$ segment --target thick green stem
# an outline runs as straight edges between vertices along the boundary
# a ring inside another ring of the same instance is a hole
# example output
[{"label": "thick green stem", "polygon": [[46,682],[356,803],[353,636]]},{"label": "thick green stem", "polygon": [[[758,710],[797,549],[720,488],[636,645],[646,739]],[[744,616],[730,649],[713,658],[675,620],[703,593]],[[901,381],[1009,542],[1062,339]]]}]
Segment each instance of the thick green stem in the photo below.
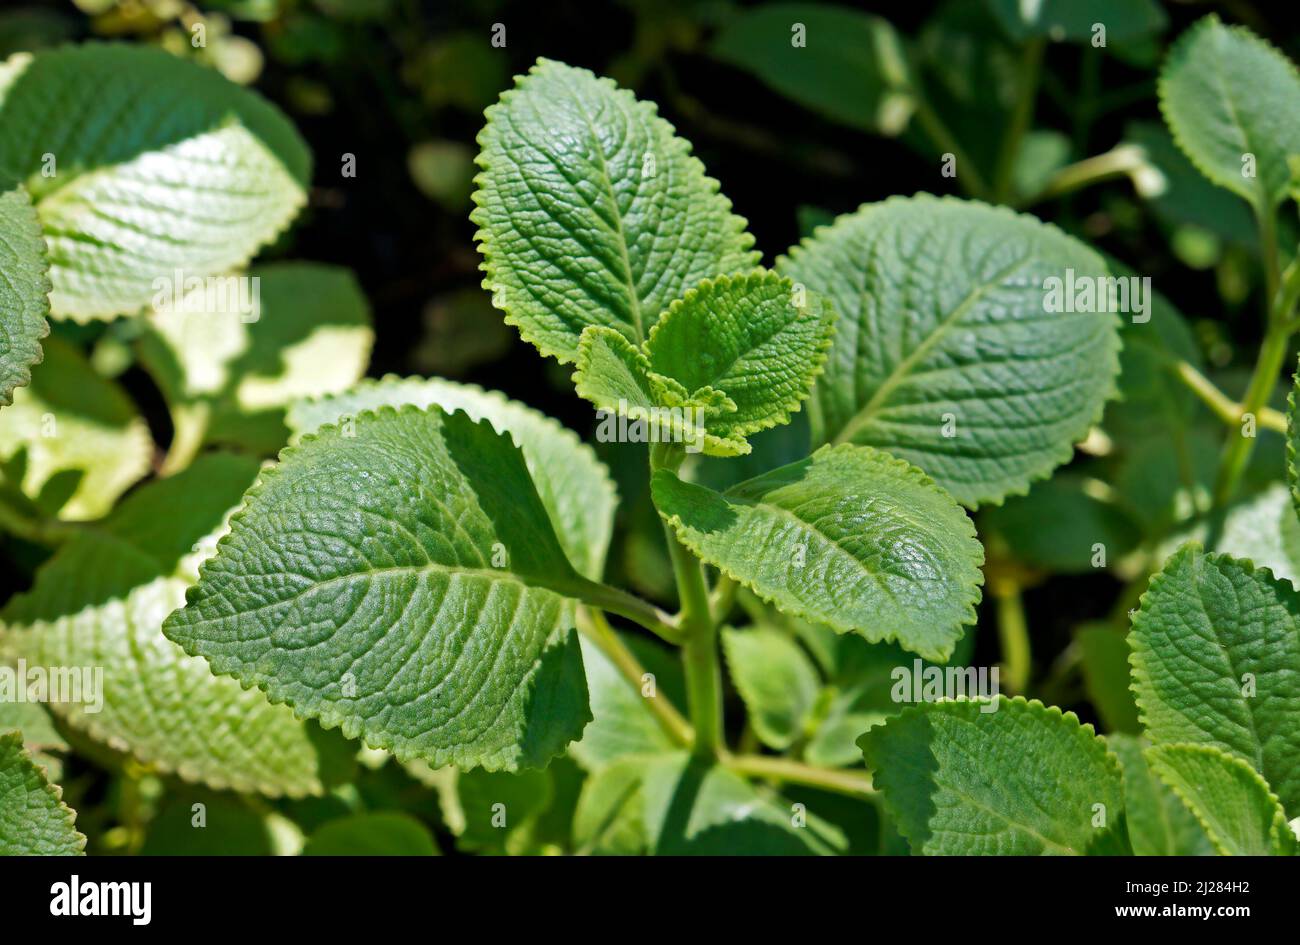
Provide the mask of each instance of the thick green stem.
[{"label": "thick green stem", "polygon": [[1031,668],[1031,652],[1030,641],[1019,587],[1009,582],[1000,582],[991,589],[997,603],[997,622],[1004,663],[1006,689],[1012,694],[1024,694],[1029,681]]},{"label": "thick green stem", "polygon": [[683,643],[685,638],[680,626],[680,622],[659,608],[619,588],[581,579],[579,584],[572,588],[566,587],[556,588],[600,610],[619,615],[649,630],[671,644],[678,645]]},{"label": "thick green stem", "polygon": [[[1243,405],[1231,399],[1187,361],[1178,360],[1174,363],[1173,368],[1178,377],[1224,423],[1235,426],[1240,424],[1245,409]],[[1263,405],[1256,414],[1259,427],[1284,433],[1288,430],[1284,413]]]},{"label": "thick green stem", "polygon": [[[694,753],[700,757],[715,758],[723,747],[722,686],[718,654],[717,627],[713,618],[709,593],[702,564],[678,539],[671,525],[665,523],[665,536],[676,582],[681,609],[676,621],[683,634],[682,649],[690,719],[695,732]],[[677,470],[684,458],[683,449],[672,444],[656,444],[651,451],[651,471],[660,469]]]},{"label": "thick green stem", "polygon": [[862,799],[876,793],[869,773],[846,770],[820,768],[786,758],[758,755],[738,755],[725,757],[723,764],[734,772],[754,777],[768,778],[779,782],[801,784]]},{"label": "thick green stem", "polygon": [[[1257,418],[1275,387],[1287,353],[1293,328],[1292,313],[1300,288],[1295,264],[1288,268],[1285,283],[1280,272],[1276,216],[1272,207],[1262,204],[1256,208],[1265,280],[1266,334],[1248,387],[1242,402],[1242,416],[1249,414]],[[1239,426],[1233,437],[1229,439],[1222,453],[1213,497],[1215,508],[1223,508],[1233,497],[1253,451],[1256,437],[1246,435]]]}]

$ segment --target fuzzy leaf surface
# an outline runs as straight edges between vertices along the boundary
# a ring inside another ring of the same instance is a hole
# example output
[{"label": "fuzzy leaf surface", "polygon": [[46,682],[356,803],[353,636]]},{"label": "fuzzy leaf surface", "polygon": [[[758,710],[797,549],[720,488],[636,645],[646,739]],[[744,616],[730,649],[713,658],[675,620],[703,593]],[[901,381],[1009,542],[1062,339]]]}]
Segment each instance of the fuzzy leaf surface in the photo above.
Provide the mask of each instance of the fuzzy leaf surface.
[{"label": "fuzzy leaf surface", "polygon": [[31,367],[42,359],[40,341],[48,332],[49,294],[48,261],[39,221],[26,189],[9,175],[0,170],[0,271],[6,276],[0,283],[0,406],[11,404],[13,390],[29,382]]},{"label": "fuzzy leaf surface", "polygon": [[1300,660],[1300,595],[1289,582],[1282,581],[1248,563],[1222,555],[1206,554],[1190,543],[1171,557],[1153,578],[1135,617],[1130,635],[1132,686],[1147,735],[1154,744],[1183,743],[1211,745],[1241,757],[1265,778],[1288,811],[1300,812]]},{"label": "fuzzy leaf surface", "polygon": [[1092,311],[1049,311],[1051,278],[1061,279],[1063,308],[1067,274],[1072,270],[1076,286],[1107,275],[1105,261],[1088,247],[1037,219],[977,203],[919,195],[866,205],[818,232],[777,262],[778,271],[831,299],[837,313],[834,343],[812,400],[813,444],[850,442],[882,448],[920,467],[964,504],[972,507],[1021,493],[1071,456],[1073,444],[1084,438],[1114,390],[1119,346],[1116,315]]},{"label": "fuzzy leaf surface", "polygon": [[75,813],[61,801],[61,790],[46,779],[45,771],[34,763],[24,747],[21,733],[0,731],[0,855],[46,856],[55,855],[80,855],[87,839],[75,829]]},{"label": "fuzzy leaf surface", "polygon": [[1268,212],[1286,196],[1290,179],[1288,156],[1300,153],[1300,128],[1289,118],[1300,109],[1300,77],[1294,64],[1273,46],[1244,27],[1226,25],[1211,14],[1186,31],[1172,47],[1161,71],[1158,87],[1162,112],[1180,148],[1207,178]]},{"label": "fuzzy leaf surface", "polygon": [[52,315],[83,321],[136,312],[155,294],[154,279],[221,273],[240,267],[285,228],[305,202],[310,179],[310,153],[286,117],[258,95],[227,80],[216,71],[183,60],[160,49],[120,44],[85,44],[14,56],[5,65],[7,85],[0,89],[0,165],[18,175],[30,191],[49,247]]},{"label": "fuzzy leaf surface", "polygon": [[193,654],[206,657],[215,671],[263,688],[271,698],[376,747],[433,764],[506,769],[543,766],[579,734],[590,718],[582,661],[567,601],[585,586],[566,558],[520,452],[506,436],[460,412],[404,407],[360,414],[351,431],[326,426],[283,452],[279,465],[262,474],[180,610],[169,618],[163,631]]},{"label": "fuzzy leaf surface", "polygon": [[[998,698],[996,711],[980,712],[990,706],[987,700],[923,702],[864,734],[859,742],[887,806],[915,853],[947,855],[1037,855],[1084,854],[1123,813],[1123,787],[1119,765],[1100,738],[1073,715],[1032,700]],[[1106,823],[1094,826],[1103,810]]]},{"label": "fuzzy leaf surface", "polygon": [[541,58],[487,113],[487,124],[479,136],[480,152],[474,214],[486,277],[483,284],[527,341],[564,363],[576,360],[579,336],[587,325],[607,325],[639,345],[669,303],[706,277],[749,269],[759,259],[744,225],[683,139],[656,113],[655,106],[587,71]]},{"label": "fuzzy leaf surface", "polygon": [[1146,756],[1151,767],[1185,803],[1198,820],[1218,852],[1224,855],[1247,856],[1295,855],[1297,844],[1278,799],[1260,775],[1245,761],[1210,745],[1164,744],[1147,749]]},{"label": "fuzzy leaf surface", "polygon": [[509,434],[523,454],[530,473],[566,555],[583,575],[597,580],[601,575],[612,534],[617,495],[609,470],[573,432],[545,414],[494,391],[441,379],[389,376],[377,381],[367,380],[339,394],[299,401],[291,407],[286,420],[296,439],[329,423],[386,405],[396,407],[406,404],[422,407],[436,404],[448,412],[461,410],[474,420],[488,420],[497,432]]},{"label": "fuzzy leaf surface", "polygon": [[205,660],[190,656],[162,635],[163,620],[184,602],[185,589],[193,583],[198,562],[210,554],[224,519],[257,474],[256,461],[228,454],[203,455],[183,473],[142,487],[123,502],[110,518],[65,543],[38,572],[33,589],[12,599],[0,616],[5,635],[2,645],[11,658],[24,658],[30,666],[89,667],[103,671],[98,701],[83,689],[82,701],[51,703],[50,709],[74,729],[160,770],[217,788],[277,795],[318,794],[349,752],[345,745],[233,680],[213,676]]},{"label": "fuzzy leaf surface", "polygon": [[659,469],[651,479],[654,504],[684,544],[706,562],[731,575],[786,612],[829,625],[842,633],[855,631],[872,641],[891,640],[929,659],[945,661],[962,635],[962,626],[975,620],[974,604],[979,600],[983,551],[968,517],[952,498],[916,467],[871,448],[845,444],[821,449],[807,459],[780,468],[719,493]]}]

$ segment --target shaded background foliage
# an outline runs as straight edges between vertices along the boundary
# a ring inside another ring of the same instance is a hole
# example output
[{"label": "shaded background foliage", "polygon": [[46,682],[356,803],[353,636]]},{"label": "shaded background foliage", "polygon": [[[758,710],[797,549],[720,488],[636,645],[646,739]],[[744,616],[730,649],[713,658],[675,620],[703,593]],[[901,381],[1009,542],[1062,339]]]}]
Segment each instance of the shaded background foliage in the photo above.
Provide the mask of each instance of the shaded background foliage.
[{"label": "shaded background foliage", "polygon": [[[0,55],[97,37],[159,44],[255,87],[284,109],[309,141],[317,165],[309,207],[263,259],[292,256],[347,266],[355,272],[373,308],[376,340],[369,374],[434,374],[480,383],[543,410],[590,439],[595,425],[589,405],[573,396],[567,369],[539,356],[503,323],[482,290],[469,213],[473,159],[483,109],[541,54],[609,75],[658,107],[686,138],[749,225],[767,264],[818,225],[865,202],[918,191],[962,194],[962,180],[941,176],[939,151],[914,120],[902,131],[781,96],[719,46],[719,38],[759,4],[714,0],[416,2],[412,0],[89,0],[33,2],[0,12]],[[1181,166],[1157,113],[1154,75],[1168,43],[1207,11],[1247,25],[1293,57],[1300,55],[1300,24],[1290,5],[1260,2],[1165,3],[1149,29],[1096,55],[1084,42],[1049,42],[1027,144],[1016,165],[1012,201],[1090,242],[1152,281],[1187,318],[1191,350],[1226,392],[1239,397],[1258,346],[1260,278],[1246,206],[1208,184],[1143,196],[1133,174],[1053,197],[1039,193],[1059,168],[1127,142],[1147,146],[1146,157],[1174,180]],[[1012,502],[978,519],[990,553],[990,579],[974,646],[978,664],[1002,660],[996,629],[999,586],[1020,590],[1033,645],[1031,693],[1123,729],[1129,708],[1090,701],[1079,664],[1103,665],[1117,655],[1095,621],[1120,620],[1135,603],[1111,571],[1096,571],[1060,550],[1065,529],[1090,529],[1118,552],[1152,533],[1138,501],[1096,501],[1093,477],[1116,478],[1105,457],[1084,455],[1037,490],[1049,504]],[[1017,49],[983,1],[841,4],[881,16],[924,58],[936,108],[974,161],[988,171],[1012,109],[1001,107],[1002,90],[1014,100]],[[672,595],[657,518],[647,502],[640,451],[601,445],[626,499],[610,567],[615,577],[661,599]],[[171,431],[161,396],[133,359],[129,321],[85,326],[55,322],[54,333],[92,347],[98,368],[119,378],[144,409],[156,442],[167,444]],[[871,65],[850,58],[823,76],[827,100],[848,101],[870,79]],[[1165,418],[1137,401],[1106,424],[1133,442],[1160,435]],[[27,586],[41,552],[17,542],[6,545],[8,592]],[[1256,458],[1263,482],[1280,475],[1281,437],[1263,432]],[[295,803],[300,824],[325,819],[331,798]],[[403,781],[364,788],[399,795],[416,787]],[[196,23],[207,30],[204,49],[189,43]],[[493,24],[505,24],[505,47],[492,46]],[[341,176],[345,155],[355,155],[356,177]],[[184,805],[175,800],[165,816],[184,822]],[[569,790],[561,771],[553,789]]]}]

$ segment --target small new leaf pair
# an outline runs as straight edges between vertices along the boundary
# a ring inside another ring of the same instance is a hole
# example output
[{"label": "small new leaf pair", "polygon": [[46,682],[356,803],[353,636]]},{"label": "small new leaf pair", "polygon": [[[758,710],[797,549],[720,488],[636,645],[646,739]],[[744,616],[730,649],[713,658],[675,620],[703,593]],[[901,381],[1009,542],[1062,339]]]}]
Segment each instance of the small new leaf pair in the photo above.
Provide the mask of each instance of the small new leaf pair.
[{"label": "small new leaf pair", "polygon": [[801,301],[806,291],[774,273],[759,270],[747,275],[706,280],[670,306],[639,347],[617,330],[602,326],[587,326],[580,337],[574,382],[578,393],[606,412],[648,422],[659,416],[669,417],[669,434],[673,442],[686,442],[689,451],[721,456],[743,455],[751,451],[745,436],[786,422],[810,392],[830,345],[834,314],[828,301],[815,297]]}]

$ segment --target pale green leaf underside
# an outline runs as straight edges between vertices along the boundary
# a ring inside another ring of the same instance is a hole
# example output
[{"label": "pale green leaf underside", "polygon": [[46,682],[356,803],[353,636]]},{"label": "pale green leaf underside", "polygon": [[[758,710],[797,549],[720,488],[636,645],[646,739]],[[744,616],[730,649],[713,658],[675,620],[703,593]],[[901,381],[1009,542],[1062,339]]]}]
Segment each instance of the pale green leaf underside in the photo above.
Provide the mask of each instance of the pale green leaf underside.
[{"label": "pale green leaf underside", "polygon": [[75,520],[92,519],[106,514],[124,491],[148,472],[153,450],[149,429],[131,400],[118,384],[99,375],[79,350],[57,337],[44,340],[44,360],[32,370],[31,384],[15,391],[13,404],[0,412],[0,458],[9,468],[0,477],[14,479],[14,484],[48,513]]},{"label": "pale green leaf underside", "polygon": [[61,790],[47,781],[44,770],[35,764],[23,746],[22,736],[17,732],[0,732],[0,855],[80,855],[87,839],[75,829],[75,814],[61,800]]},{"label": "pale green leaf underside", "polygon": [[484,257],[485,286],[526,340],[563,362],[575,361],[581,331],[588,325],[609,325],[639,345],[669,303],[706,277],[751,268],[759,259],[744,225],[684,142],[650,105],[585,70],[541,58],[487,113],[487,123],[478,138],[481,148],[473,217]]},{"label": "pale green leaf underside", "polygon": [[155,278],[173,279],[175,269],[199,276],[236,269],[283,229],[306,201],[311,159],[303,141],[281,113],[257,95],[230,82],[216,72],[150,47],[87,43],[14,58],[6,64],[9,83],[0,95],[0,165],[19,175],[32,194],[49,248],[52,314],[83,321],[134,312],[150,301]]},{"label": "pale green leaf underside", "polygon": [[706,388],[722,393],[735,408],[705,419],[710,432],[720,437],[743,437],[785,422],[805,399],[824,363],[834,327],[834,311],[826,298],[797,291],[790,280],[769,271],[760,270],[744,275],[706,280],[673,303],[654,327],[644,348],[653,372],[671,378],[691,393]]},{"label": "pale green leaf underside", "polygon": [[1112,733],[1106,737],[1107,743],[1120,762],[1123,774],[1126,824],[1133,853],[1139,856],[1181,856],[1210,855],[1215,851],[1196,818],[1173,791],[1156,776],[1144,756],[1145,742],[1135,736]]},{"label": "pale green leaf underside", "polygon": [[40,341],[48,332],[49,295],[48,262],[39,224],[27,191],[16,181],[0,170],[0,273],[4,274],[0,281],[0,406],[9,405],[13,390],[30,381],[30,368],[41,359]]},{"label": "pale green leaf underside", "polygon": [[1288,156],[1300,153],[1300,127],[1291,119],[1300,109],[1300,73],[1281,52],[1242,26],[1226,26],[1211,14],[1195,24],[1173,46],[1162,69],[1158,87],[1162,112],[1180,148],[1206,177],[1269,212],[1286,194],[1290,178]]},{"label": "pale green leaf underside", "polygon": [[192,417],[202,417],[203,427],[187,435],[238,445],[259,452],[273,452],[285,443],[284,408],[301,398],[342,392],[360,379],[366,370],[373,339],[368,302],[351,271],[340,267],[294,262],[253,267],[246,278],[257,280],[256,294],[244,277],[232,277],[224,294],[197,285],[180,299],[149,311],[141,344],[142,360],[163,391],[178,427]]},{"label": "pale green leaf underside", "polygon": [[577,736],[590,717],[581,658],[565,598],[582,584],[566,559],[518,449],[484,421],[476,423],[463,413],[407,406],[360,414],[349,431],[327,426],[283,452],[280,464],[262,474],[180,610],[169,618],[163,631],[190,653],[206,657],[215,671],[264,689],[273,700],[405,759],[492,769],[541,766]]},{"label": "pale green leaf underside", "polygon": [[509,434],[520,449],[566,555],[582,574],[594,580],[600,578],[612,534],[617,495],[610,473],[591,448],[560,423],[538,411],[494,391],[441,379],[390,376],[378,381],[367,380],[340,394],[296,402],[288,411],[287,422],[296,439],[328,423],[385,405],[397,407],[407,403],[422,408],[435,403],[446,411],[462,410],[475,420],[487,419],[498,432]]},{"label": "pale green leaf underside", "polygon": [[976,203],[921,195],[866,205],[805,241],[776,263],[779,271],[831,299],[838,316],[828,363],[812,395],[813,442],[850,442],[882,448],[919,466],[964,504],[974,506],[1019,493],[1071,456],[1073,444],[1083,438],[1114,390],[1119,348],[1115,314],[1047,310],[1049,279],[1105,277],[1105,262],[1086,246],[1031,217]]},{"label": "pale green leaf underside", "polygon": [[1092,730],[1073,715],[1035,701],[998,697],[996,712],[985,712],[987,701],[946,701],[916,705],[865,734],[859,741],[886,804],[915,853],[949,855],[1009,855],[1082,854],[1116,822],[1124,809],[1120,766]]},{"label": "pale green leaf underside", "polygon": [[1188,806],[1220,854],[1241,856],[1296,855],[1296,841],[1277,798],[1257,772],[1245,761],[1209,745],[1165,744],[1147,749],[1146,757],[1151,767]]},{"label": "pale green leaf underside", "polygon": [[958,504],[915,467],[871,448],[845,444],[818,450],[812,457],[780,468],[719,493],[660,469],[651,480],[655,505],[683,543],[706,562],[731,575],[786,612],[829,625],[840,632],[856,631],[871,641],[891,640],[931,660],[946,661],[965,625],[975,619],[974,604],[979,601],[983,553],[970,520]]},{"label": "pale green leaf underside", "polygon": [[1144,596],[1130,632],[1132,686],[1146,733],[1153,743],[1191,743],[1212,745],[1243,758],[1268,781],[1288,811],[1300,812],[1300,650],[1300,594],[1289,584],[1250,564],[1220,555],[1206,555],[1190,544],[1168,559]]},{"label": "pale green leaf underside", "polygon": [[213,676],[205,660],[189,656],[161,634],[164,618],[184,603],[185,589],[192,584],[198,561],[210,553],[226,515],[258,473],[255,460],[216,453],[199,458],[187,471],[135,491],[106,522],[66,543],[38,572],[32,590],[13,599],[3,612],[4,651],[34,666],[102,669],[101,705],[91,700],[51,704],[50,708],[70,725],[98,741],[167,772],[217,788],[296,796],[322,793],[329,758],[321,734],[284,707],[270,704],[260,691],[242,688],[237,681]]},{"label": "pale green leaf underside", "polygon": [[743,699],[756,735],[768,747],[782,752],[805,734],[804,730],[820,689],[820,680],[810,660],[789,635],[772,628],[761,626],[742,630],[723,628],[722,643],[731,677]]}]

